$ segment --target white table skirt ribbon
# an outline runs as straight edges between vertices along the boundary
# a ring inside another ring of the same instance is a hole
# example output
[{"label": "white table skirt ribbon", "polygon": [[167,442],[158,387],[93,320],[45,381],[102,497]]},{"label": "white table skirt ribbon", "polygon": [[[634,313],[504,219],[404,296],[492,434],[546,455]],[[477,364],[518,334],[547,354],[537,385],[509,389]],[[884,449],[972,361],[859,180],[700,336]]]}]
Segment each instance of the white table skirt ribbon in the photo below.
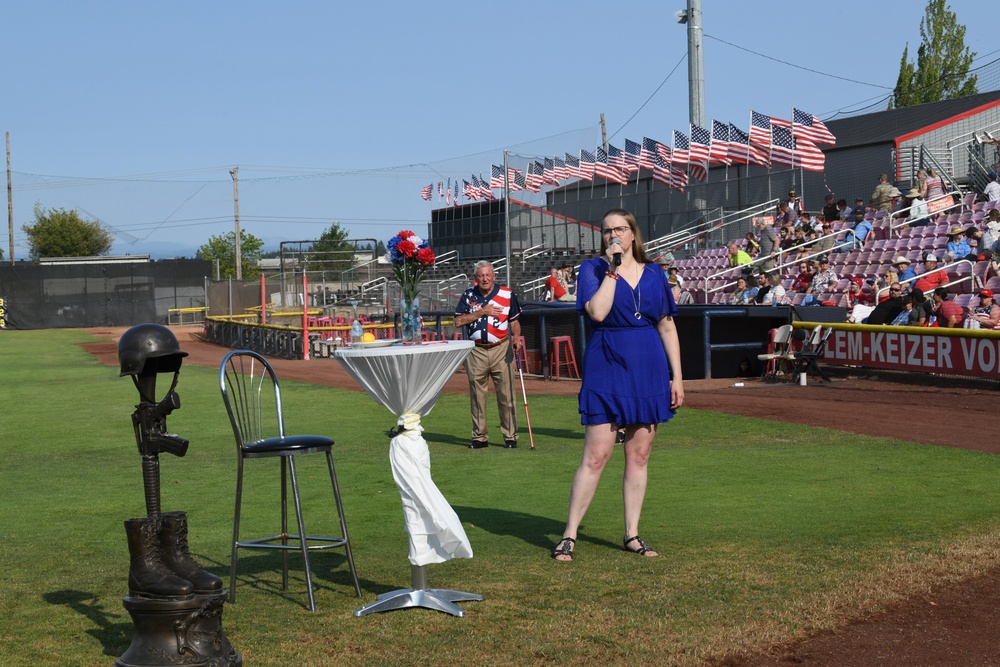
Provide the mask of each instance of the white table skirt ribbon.
[{"label": "white table skirt ribbon", "polygon": [[400,492],[410,546],[409,557],[411,564],[418,566],[443,562],[455,558],[472,558],[474,552],[458,516],[433,482],[430,473],[430,461],[428,445],[421,434],[420,415],[415,413],[405,413],[398,418],[398,425],[404,429],[390,441],[390,460],[393,477]]}]

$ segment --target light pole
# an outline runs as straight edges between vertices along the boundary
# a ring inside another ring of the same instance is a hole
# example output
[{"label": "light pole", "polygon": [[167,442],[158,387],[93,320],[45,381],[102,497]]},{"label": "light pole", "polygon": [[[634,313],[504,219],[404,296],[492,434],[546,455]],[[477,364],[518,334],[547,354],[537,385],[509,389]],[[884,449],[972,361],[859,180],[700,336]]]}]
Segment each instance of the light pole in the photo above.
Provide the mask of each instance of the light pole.
[{"label": "light pole", "polygon": [[230,172],[234,185],[234,207],[235,229],[235,246],[234,250],[236,279],[242,281],[242,267],[241,236],[239,210],[238,170],[238,167],[234,167]]},{"label": "light pole", "polygon": [[687,0],[687,9],[675,12],[675,17],[678,23],[687,25],[688,37],[689,108],[689,121],[701,127],[705,127],[705,115],[704,106],[705,102],[703,64],[701,0]]}]

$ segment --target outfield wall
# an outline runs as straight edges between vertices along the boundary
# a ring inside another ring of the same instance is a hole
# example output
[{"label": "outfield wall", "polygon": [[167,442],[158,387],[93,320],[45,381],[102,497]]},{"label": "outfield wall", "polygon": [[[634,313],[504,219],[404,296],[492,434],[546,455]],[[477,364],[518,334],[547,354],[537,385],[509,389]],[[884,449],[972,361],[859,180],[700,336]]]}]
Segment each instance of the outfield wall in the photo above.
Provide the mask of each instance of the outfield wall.
[{"label": "outfield wall", "polygon": [[[943,329],[935,327],[916,327],[880,325],[826,324],[835,330],[827,342],[822,364],[856,366],[912,372],[970,376],[995,380],[1000,379],[1000,330]],[[818,323],[798,322],[794,327],[811,329]]]}]

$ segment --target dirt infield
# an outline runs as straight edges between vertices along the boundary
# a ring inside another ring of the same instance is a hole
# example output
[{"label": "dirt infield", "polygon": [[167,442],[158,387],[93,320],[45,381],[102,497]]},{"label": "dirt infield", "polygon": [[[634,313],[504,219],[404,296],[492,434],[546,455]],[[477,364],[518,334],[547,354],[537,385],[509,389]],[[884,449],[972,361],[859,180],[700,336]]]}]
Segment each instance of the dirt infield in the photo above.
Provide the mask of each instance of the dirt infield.
[{"label": "dirt infield", "polygon": [[[911,383],[868,375],[839,377],[829,384],[811,378],[808,385],[763,383],[755,379],[694,380],[685,384],[686,407],[832,428],[860,434],[915,439],[922,443],[1000,453],[1000,411],[996,411],[997,387],[979,382]],[[725,667],[780,667],[792,664],[819,667],[907,667],[929,665],[965,667],[1000,664],[1000,635],[995,631],[997,611],[1000,607],[1000,571],[993,571],[982,577],[912,598],[877,617],[859,620],[838,632],[817,635],[790,645],[776,647],[767,654],[718,662]],[[306,361],[272,360],[280,377],[361,391],[335,360]],[[185,363],[217,368],[228,349],[200,339],[201,327],[174,327],[181,349],[188,353]],[[117,340],[125,328],[87,330],[104,341],[83,346],[108,365],[117,365]],[[576,395],[580,385],[575,381],[551,381],[525,377],[527,394]],[[457,373],[445,386],[444,393],[466,394],[469,388],[463,373]],[[912,424],[926,423],[926,429],[912,429]]]}]

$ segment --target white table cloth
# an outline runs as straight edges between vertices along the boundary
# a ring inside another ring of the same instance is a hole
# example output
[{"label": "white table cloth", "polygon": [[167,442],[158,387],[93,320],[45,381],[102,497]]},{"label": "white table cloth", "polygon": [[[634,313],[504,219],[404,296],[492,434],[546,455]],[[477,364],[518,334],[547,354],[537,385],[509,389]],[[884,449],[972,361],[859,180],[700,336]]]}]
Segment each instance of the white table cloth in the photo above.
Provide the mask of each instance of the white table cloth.
[{"label": "white table cloth", "polygon": [[455,558],[472,558],[472,548],[460,520],[431,478],[429,450],[421,433],[420,418],[431,411],[443,387],[475,345],[470,341],[446,341],[420,344],[373,347],[342,348],[335,352],[335,358],[374,400],[398,416],[398,424],[404,429],[390,441],[390,460],[393,476],[401,496],[409,541],[413,588],[380,595],[377,602],[358,610],[354,615],[417,606],[433,608],[460,616],[464,613],[452,602],[462,600],[482,600],[478,595],[440,589],[427,589],[425,566]]}]

